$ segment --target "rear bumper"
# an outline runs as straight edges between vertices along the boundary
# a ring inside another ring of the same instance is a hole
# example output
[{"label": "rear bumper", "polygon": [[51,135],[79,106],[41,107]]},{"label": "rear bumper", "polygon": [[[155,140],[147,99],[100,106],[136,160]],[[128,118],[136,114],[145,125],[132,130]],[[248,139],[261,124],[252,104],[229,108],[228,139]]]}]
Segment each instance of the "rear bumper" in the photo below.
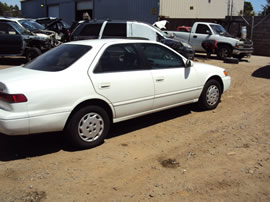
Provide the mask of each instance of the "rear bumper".
[{"label": "rear bumper", "polygon": [[28,118],[22,118],[24,119],[20,119],[8,120],[0,119],[0,133],[2,133],[6,135],[24,135],[29,134],[29,122]]},{"label": "rear bumper", "polygon": [[51,132],[63,130],[67,120],[70,114],[69,112],[65,112],[63,113],[47,114],[45,115],[32,117],[28,118],[14,119],[1,119],[0,117],[0,133],[7,135],[25,135],[37,133]]}]

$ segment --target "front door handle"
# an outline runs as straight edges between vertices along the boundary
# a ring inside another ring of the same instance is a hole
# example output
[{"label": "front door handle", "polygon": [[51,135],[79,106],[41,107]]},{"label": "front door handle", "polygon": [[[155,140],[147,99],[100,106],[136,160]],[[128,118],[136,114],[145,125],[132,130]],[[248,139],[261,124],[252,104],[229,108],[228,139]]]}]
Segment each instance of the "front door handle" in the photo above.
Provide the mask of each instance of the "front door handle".
[{"label": "front door handle", "polygon": [[195,36],[194,34],[193,38],[197,38],[196,34]]}]

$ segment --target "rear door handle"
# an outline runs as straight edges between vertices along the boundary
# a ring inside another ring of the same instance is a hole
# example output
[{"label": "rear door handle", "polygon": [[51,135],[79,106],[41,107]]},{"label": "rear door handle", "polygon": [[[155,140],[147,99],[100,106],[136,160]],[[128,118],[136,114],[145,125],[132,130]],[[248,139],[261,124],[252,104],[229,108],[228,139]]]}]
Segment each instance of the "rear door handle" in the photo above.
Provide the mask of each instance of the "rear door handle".
[{"label": "rear door handle", "polygon": [[164,77],[158,77],[160,78],[156,78],[156,82],[161,82],[165,80]]},{"label": "rear door handle", "polygon": [[100,90],[101,89],[105,89],[110,88],[111,84],[109,83],[103,83],[99,85]]},{"label": "rear door handle", "polygon": [[193,38],[197,38],[196,34],[195,36],[194,34]]}]

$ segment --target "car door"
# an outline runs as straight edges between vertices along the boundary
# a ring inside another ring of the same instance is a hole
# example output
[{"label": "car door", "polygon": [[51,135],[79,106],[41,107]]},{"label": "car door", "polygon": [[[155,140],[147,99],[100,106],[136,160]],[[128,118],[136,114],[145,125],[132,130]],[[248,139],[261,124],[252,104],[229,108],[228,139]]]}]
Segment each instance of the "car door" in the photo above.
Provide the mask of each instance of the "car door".
[{"label": "car door", "polygon": [[23,50],[23,41],[22,36],[18,34],[14,28],[12,26],[5,22],[0,22],[0,54],[5,55],[18,55],[22,54]]},{"label": "car door", "polygon": [[198,98],[200,93],[201,87],[200,89],[199,84],[196,78],[197,74],[195,68],[190,67],[186,68],[182,57],[172,50],[162,45],[158,44],[143,43],[141,44],[143,52],[147,61],[151,67],[151,71],[155,88],[155,95],[153,108],[155,109],[189,102],[193,102],[193,100]]},{"label": "car door", "polygon": [[143,113],[152,109],[154,94],[154,86],[150,69],[146,69],[142,61],[137,52],[135,44],[128,43],[126,44],[122,44],[112,45],[103,49],[94,63],[95,67],[93,72],[90,72],[90,77],[97,93],[101,95],[110,101],[115,110],[116,118],[120,118],[132,116]]},{"label": "car door", "polygon": [[205,50],[202,46],[202,42],[206,40],[210,40],[214,39],[214,36],[210,29],[207,25],[203,24],[198,24],[196,29],[195,33],[191,33],[191,41],[190,39],[193,48],[197,51],[205,51]]}]

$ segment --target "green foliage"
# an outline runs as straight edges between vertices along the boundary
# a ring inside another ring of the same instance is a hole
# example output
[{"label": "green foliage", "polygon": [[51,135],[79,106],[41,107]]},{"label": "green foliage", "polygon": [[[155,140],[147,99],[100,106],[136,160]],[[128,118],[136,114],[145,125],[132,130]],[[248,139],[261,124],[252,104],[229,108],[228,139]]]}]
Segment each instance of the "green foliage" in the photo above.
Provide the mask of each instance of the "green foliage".
[{"label": "green foliage", "polygon": [[0,16],[6,16],[15,17],[19,17],[20,15],[19,7],[17,5],[13,6],[11,6],[13,5],[9,6],[5,3],[0,2]]},{"label": "green foliage", "polygon": [[253,7],[251,3],[252,2],[246,2],[245,0],[244,5],[244,16],[254,16],[255,14]]},{"label": "green foliage", "polygon": [[266,0],[266,5],[262,6],[263,7],[263,11],[259,13],[259,15],[264,16],[269,15],[270,13],[270,0]]}]

